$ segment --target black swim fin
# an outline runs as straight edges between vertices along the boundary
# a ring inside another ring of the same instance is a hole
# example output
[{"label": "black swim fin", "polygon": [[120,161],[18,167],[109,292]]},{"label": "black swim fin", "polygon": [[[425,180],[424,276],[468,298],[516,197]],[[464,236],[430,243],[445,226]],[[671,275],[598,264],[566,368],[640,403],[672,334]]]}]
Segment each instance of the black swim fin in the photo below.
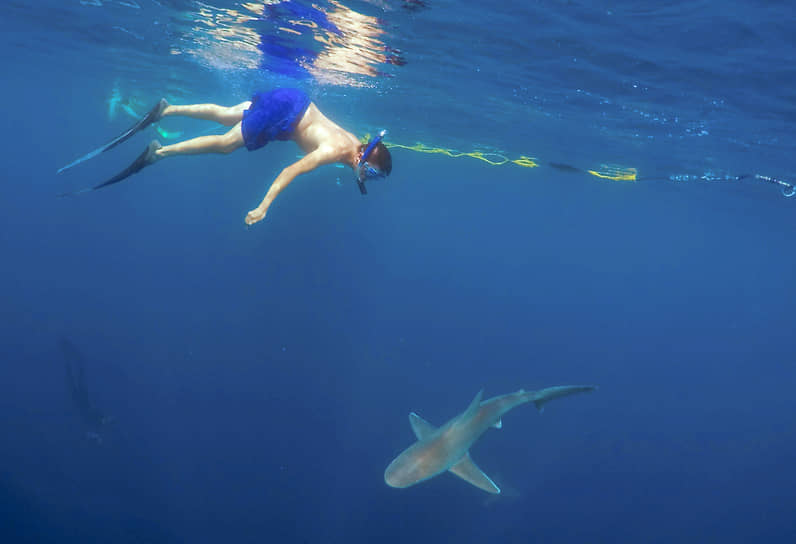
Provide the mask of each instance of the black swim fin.
[{"label": "black swim fin", "polygon": [[126,131],[101,147],[90,152],[58,170],[57,173],[60,173],[115,147],[129,139],[138,132],[148,127],[161,119],[164,110],[169,105],[165,98],[162,98],[146,115]]},{"label": "black swim fin", "polygon": [[147,166],[159,160],[155,152],[163,146],[156,140],[153,139],[141,155],[136,158],[131,165],[121,172],[104,182],[92,187],[81,189],[76,191],[59,194],[58,197],[62,197],[71,196],[99,189],[117,183],[138,172],[146,166]]}]

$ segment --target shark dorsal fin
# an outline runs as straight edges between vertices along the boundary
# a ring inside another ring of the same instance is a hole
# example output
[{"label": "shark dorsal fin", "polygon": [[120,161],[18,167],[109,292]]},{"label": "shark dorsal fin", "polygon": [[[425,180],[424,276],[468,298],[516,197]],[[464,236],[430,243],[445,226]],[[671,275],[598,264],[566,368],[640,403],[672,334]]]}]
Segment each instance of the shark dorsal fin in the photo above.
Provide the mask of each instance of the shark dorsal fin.
[{"label": "shark dorsal fin", "polygon": [[418,440],[421,440],[432,434],[436,429],[435,427],[416,413],[412,412],[409,415],[410,424],[414,433]]},{"label": "shark dorsal fin", "polygon": [[499,494],[501,489],[473,462],[468,453],[465,453],[461,459],[448,470],[463,479],[469,483],[487,492],[494,494]]},{"label": "shark dorsal fin", "polygon": [[467,419],[472,418],[480,407],[481,401],[483,394],[483,389],[479,391],[471,402],[467,409],[462,415],[462,419]]}]

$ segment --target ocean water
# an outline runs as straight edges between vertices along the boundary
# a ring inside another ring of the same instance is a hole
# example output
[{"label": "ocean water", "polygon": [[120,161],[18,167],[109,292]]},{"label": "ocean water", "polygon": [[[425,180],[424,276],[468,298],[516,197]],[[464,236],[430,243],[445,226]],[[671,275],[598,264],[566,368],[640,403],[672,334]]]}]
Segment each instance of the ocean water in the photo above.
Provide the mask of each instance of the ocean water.
[{"label": "ocean water", "polygon": [[[448,0],[275,2],[109,0],[7,1],[0,6],[4,113],[3,194],[0,205],[0,542],[277,542],[281,543],[796,542],[796,371],[794,345],[796,197],[790,199],[796,151],[796,21],[790,1],[598,2],[552,0],[488,3]],[[248,228],[243,221],[281,169],[300,155],[295,144],[278,142],[255,151],[165,160],[112,187],[66,199],[56,195],[94,185],[123,169],[155,137],[166,143],[219,130],[211,123],[176,118],[58,176],[55,171],[121,132],[163,95],[175,103],[240,103],[256,90],[299,86],[333,120],[362,137],[386,127],[393,158],[393,175],[359,195],[350,170],[328,165],[297,180],[277,198],[264,222]],[[406,416],[413,410],[437,425],[460,413],[482,387],[487,397],[519,390],[580,383],[600,385],[597,392],[554,401],[540,414],[531,407],[516,408],[472,446],[472,458],[504,491],[495,498],[448,473],[404,490],[386,486],[383,469],[415,440]],[[610,174],[636,172],[637,181],[619,181],[588,174]],[[477,159],[496,161],[532,158],[537,167]]]}]

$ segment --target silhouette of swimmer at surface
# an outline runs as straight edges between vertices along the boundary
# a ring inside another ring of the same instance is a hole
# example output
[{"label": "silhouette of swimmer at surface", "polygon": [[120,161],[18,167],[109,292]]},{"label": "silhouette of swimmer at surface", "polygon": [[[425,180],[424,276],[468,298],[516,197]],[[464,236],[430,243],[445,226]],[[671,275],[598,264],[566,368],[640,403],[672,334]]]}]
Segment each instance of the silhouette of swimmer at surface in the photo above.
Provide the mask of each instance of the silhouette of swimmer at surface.
[{"label": "silhouette of swimmer at surface", "polygon": [[67,386],[74,405],[86,429],[86,437],[98,444],[102,444],[103,439],[100,433],[104,427],[113,422],[113,418],[103,414],[91,400],[85,381],[85,367],[83,357],[75,345],[66,338],[62,338],[60,343],[64,358]]}]

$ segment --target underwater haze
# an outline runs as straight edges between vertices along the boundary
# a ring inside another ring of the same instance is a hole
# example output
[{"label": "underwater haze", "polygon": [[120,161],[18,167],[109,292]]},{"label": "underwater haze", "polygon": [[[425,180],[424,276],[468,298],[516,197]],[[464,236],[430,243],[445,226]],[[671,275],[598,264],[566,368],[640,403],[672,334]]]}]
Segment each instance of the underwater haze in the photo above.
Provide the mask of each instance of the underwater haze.
[{"label": "underwater haze", "polygon": [[[0,542],[233,543],[698,543],[796,543],[796,359],[793,349],[796,314],[796,170],[796,17],[791,1],[610,1],[296,0],[245,2],[226,0],[5,0],[0,7],[4,116],[2,195],[0,206]],[[351,168],[328,165],[299,177],[275,201],[264,221],[248,227],[243,220],[282,169],[302,156],[294,142],[272,142],[259,151],[171,158],[101,190],[59,197],[100,183],[127,167],[155,137],[164,144],[228,130],[205,120],[170,117],[114,148],[57,175],[59,169],[121,134],[163,97],[175,104],[238,104],[276,86],[303,89],[326,116],[366,141],[383,128],[394,165],[390,177],[368,182],[368,195],[360,196]],[[403,490],[386,485],[383,471],[415,438],[407,415],[413,411],[437,426],[464,411],[481,388],[485,399],[523,389],[595,383],[597,391],[553,401],[540,413],[531,405],[515,408],[472,446],[471,458],[503,491],[493,496],[448,472]]]}]

